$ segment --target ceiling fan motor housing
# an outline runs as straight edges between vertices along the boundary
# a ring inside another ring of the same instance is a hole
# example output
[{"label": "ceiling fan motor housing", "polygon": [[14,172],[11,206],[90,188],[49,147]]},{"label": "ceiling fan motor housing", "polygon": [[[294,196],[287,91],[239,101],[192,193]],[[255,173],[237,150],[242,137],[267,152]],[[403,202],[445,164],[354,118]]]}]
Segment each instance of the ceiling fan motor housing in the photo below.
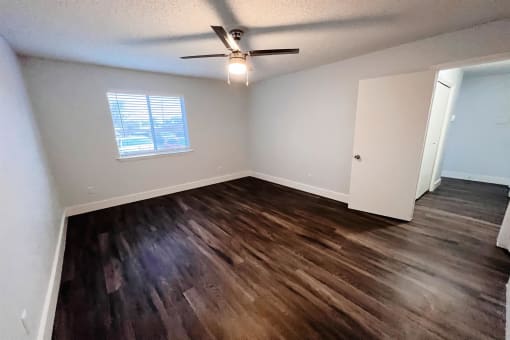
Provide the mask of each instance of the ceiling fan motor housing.
[{"label": "ceiling fan motor housing", "polygon": [[234,51],[229,55],[229,59],[230,63],[234,63],[236,62],[243,63],[247,60],[246,59],[247,54],[240,51]]},{"label": "ceiling fan motor housing", "polygon": [[234,40],[239,41],[240,41],[242,36],[244,33],[244,31],[240,29],[232,29],[230,32],[230,33]]}]

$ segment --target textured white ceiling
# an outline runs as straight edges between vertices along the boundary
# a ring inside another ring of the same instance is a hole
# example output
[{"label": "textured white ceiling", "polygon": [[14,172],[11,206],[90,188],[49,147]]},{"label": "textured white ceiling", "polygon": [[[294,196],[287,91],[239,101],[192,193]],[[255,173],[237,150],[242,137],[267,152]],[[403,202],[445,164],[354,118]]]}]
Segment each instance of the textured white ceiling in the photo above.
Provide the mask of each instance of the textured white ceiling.
[{"label": "textured white ceiling", "polygon": [[470,76],[474,77],[481,76],[495,75],[507,73],[510,73],[510,60],[501,61],[470,66],[462,68],[464,72],[465,76]]},{"label": "textured white ceiling", "polygon": [[366,53],[372,51],[510,16],[510,0],[504,0],[263,0],[242,1],[238,0],[94,0],[0,0],[0,32],[18,53],[28,55],[144,70],[213,78],[225,78],[225,59],[180,60],[178,56],[209,53],[221,53],[226,51],[210,29],[209,25],[223,25],[229,28],[244,26],[248,31],[240,45],[246,49],[301,48],[300,55],[253,57],[253,77],[258,80]]}]

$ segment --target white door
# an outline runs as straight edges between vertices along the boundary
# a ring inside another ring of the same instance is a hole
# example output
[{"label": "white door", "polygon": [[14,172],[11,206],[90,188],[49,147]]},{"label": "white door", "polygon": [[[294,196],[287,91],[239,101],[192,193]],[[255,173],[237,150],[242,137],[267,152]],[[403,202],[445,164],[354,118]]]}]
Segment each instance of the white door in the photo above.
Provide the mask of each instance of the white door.
[{"label": "white door", "polygon": [[437,159],[437,155],[443,128],[444,121],[446,117],[450,94],[450,88],[441,82],[437,82],[434,94],[426,138],[417,191],[416,194],[416,198],[420,197],[430,189],[432,183],[434,167]]},{"label": "white door", "polygon": [[361,80],[359,84],[351,177],[349,203],[350,208],[405,220],[412,220],[414,205],[428,119],[436,74],[435,70],[365,80]]}]

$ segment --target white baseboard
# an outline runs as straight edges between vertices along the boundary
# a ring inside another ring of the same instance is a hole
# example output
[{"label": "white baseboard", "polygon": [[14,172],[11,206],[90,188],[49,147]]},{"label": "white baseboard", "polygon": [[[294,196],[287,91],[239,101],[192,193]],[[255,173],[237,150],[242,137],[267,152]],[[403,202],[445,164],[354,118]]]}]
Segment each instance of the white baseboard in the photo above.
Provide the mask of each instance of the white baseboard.
[{"label": "white baseboard", "polygon": [[46,295],[44,302],[41,318],[38,331],[37,339],[42,340],[51,339],[57,302],[59,289],[61,278],[64,253],[65,247],[67,224],[67,217],[65,209],[62,214],[56,247],[51,269],[50,278]]},{"label": "white baseboard", "polygon": [[510,281],[509,281],[506,286],[506,317],[505,334],[505,338],[506,340],[510,340],[510,321],[509,323],[510,317]]},{"label": "white baseboard", "polygon": [[487,183],[497,184],[510,186],[510,177],[500,177],[490,176],[475,174],[461,172],[451,171],[443,171],[441,175],[443,177],[475,181]]},{"label": "white baseboard", "polygon": [[320,196],[332,199],[344,203],[348,203],[349,194],[347,194],[334,191],[310,185],[294,181],[287,179],[266,174],[258,172],[252,172],[252,176],[257,178],[278,184],[299,190],[314,194]]},{"label": "white baseboard", "polygon": [[67,216],[75,215],[102,209],[138,201],[192,189],[214,184],[244,177],[250,176],[251,172],[249,171],[242,171],[240,172],[214,177],[199,180],[162,188],[137,193],[114,197],[112,198],[71,206],[67,208]]},{"label": "white baseboard", "polygon": [[245,177],[251,176],[271,182],[332,199],[345,203],[348,203],[348,194],[338,192],[294,181],[279,177],[272,176],[264,173],[249,171],[243,171],[235,173],[229,174],[176,185],[147,191],[143,192],[119,196],[103,200],[97,201],[71,206],[66,209],[67,216],[71,216],[111,207],[143,200],[187,190]]},{"label": "white baseboard", "polygon": [[441,178],[438,179],[431,185],[430,190],[432,192],[434,191],[440,186],[441,182]]}]

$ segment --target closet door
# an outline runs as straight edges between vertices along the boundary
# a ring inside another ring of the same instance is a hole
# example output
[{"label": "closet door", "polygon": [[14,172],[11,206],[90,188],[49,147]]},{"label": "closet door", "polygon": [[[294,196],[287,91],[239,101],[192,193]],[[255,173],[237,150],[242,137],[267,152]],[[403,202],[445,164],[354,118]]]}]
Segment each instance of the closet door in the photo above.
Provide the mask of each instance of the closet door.
[{"label": "closet door", "polygon": [[450,95],[450,87],[440,82],[437,81],[429,120],[428,127],[420,173],[416,198],[420,197],[428,191],[429,191],[432,185],[434,169],[437,160],[437,156],[443,128],[444,122],[446,118]]}]

